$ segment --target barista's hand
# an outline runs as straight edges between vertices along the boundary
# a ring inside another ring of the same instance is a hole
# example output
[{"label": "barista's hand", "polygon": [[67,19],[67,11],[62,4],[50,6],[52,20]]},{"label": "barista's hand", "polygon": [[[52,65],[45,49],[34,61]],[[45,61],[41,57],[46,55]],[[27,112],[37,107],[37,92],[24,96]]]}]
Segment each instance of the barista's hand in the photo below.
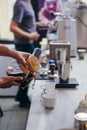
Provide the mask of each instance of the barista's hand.
[{"label": "barista's hand", "polygon": [[29,35],[30,39],[31,39],[35,41],[41,36],[36,32],[33,32],[29,34],[30,36]]},{"label": "barista's hand", "polygon": [[3,89],[12,87],[13,86],[19,86],[19,83],[16,81],[20,81],[23,80],[23,77],[17,76],[18,77],[14,76],[16,77],[12,76],[8,76],[0,78],[0,88],[4,88]]},{"label": "barista's hand", "polygon": [[27,58],[28,60],[28,57],[32,54],[19,51],[16,51],[16,53],[14,57],[16,59],[26,68],[28,68],[28,66],[26,60]]}]

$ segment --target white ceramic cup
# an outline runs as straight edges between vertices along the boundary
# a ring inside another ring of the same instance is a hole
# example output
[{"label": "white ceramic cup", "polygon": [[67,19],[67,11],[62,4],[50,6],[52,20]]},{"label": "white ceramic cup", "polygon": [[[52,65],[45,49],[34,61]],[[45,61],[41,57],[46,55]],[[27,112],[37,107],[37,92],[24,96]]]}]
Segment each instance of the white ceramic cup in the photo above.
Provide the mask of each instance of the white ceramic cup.
[{"label": "white ceramic cup", "polygon": [[50,89],[46,90],[46,91],[43,95],[42,93],[43,105],[47,108],[54,108],[56,101],[57,95],[57,91],[54,89]]}]

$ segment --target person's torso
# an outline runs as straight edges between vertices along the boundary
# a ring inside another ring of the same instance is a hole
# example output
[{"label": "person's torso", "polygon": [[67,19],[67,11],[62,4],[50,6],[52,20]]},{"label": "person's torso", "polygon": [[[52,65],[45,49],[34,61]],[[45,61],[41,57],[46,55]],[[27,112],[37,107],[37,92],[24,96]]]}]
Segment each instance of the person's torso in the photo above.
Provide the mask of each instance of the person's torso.
[{"label": "person's torso", "polygon": [[[14,10],[13,21],[14,19],[17,23],[18,22],[20,28],[25,31],[31,33],[31,32],[35,32],[36,30],[35,16],[34,11],[30,2],[27,2],[22,0],[18,0],[16,3],[15,8],[14,6]],[[15,39],[15,41],[16,43],[25,44],[30,41],[31,43],[32,41],[33,40],[29,40],[25,38],[17,36],[18,35],[14,35]]]}]

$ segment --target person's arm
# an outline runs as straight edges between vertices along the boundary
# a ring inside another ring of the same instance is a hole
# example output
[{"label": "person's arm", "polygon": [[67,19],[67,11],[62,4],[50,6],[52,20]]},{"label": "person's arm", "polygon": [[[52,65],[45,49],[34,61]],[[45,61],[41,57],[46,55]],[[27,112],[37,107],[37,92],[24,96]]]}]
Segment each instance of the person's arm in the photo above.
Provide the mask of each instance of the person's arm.
[{"label": "person's arm", "polygon": [[18,37],[22,37],[33,40],[37,40],[39,38],[39,34],[36,32],[34,32],[30,33],[25,31],[20,28],[19,27],[17,22],[13,20],[12,19],[10,26],[10,31],[14,33],[14,34],[20,36]]},{"label": "person's arm", "polygon": [[[27,64],[26,59],[31,55],[28,53],[26,53],[18,51],[11,49],[4,45],[0,45],[0,55],[3,56],[8,56],[12,57],[16,59],[21,63],[27,68],[28,67]],[[23,77],[19,76],[8,76],[0,78],[0,88],[4,88],[2,89],[7,88],[9,88],[13,86],[17,86],[20,84],[16,81],[20,81],[23,80]]]},{"label": "person's arm", "polygon": [[3,89],[12,87],[13,86],[18,86],[20,84],[16,81],[19,81],[23,80],[23,77],[16,76],[18,77],[12,76],[8,76],[0,78],[0,88],[4,88]]},{"label": "person's arm", "polygon": [[15,49],[8,48],[8,47],[4,45],[0,45],[0,55],[3,56],[8,56],[12,57],[16,59],[20,62],[26,67],[27,67],[26,59],[31,55],[31,54],[19,51],[13,50]]}]

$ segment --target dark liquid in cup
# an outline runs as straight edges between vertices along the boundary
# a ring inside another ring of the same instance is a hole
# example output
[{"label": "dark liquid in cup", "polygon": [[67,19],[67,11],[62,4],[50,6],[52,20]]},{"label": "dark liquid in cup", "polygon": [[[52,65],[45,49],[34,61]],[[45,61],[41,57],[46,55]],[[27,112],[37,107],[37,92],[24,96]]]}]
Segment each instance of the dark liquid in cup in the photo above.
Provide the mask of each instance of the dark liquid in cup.
[{"label": "dark liquid in cup", "polygon": [[25,74],[24,73],[19,71],[20,72],[10,72],[6,71],[7,75],[10,76],[25,76]]},{"label": "dark liquid in cup", "polygon": [[[14,72],[16,71],[12,72],[10,72],[6,71],[7,75],[10,76],[20,76],[25,77],[25,74],[22,72],[18,71]],[[21,83],[19,82],[22,82],[17,80],[16,82]]]}]

